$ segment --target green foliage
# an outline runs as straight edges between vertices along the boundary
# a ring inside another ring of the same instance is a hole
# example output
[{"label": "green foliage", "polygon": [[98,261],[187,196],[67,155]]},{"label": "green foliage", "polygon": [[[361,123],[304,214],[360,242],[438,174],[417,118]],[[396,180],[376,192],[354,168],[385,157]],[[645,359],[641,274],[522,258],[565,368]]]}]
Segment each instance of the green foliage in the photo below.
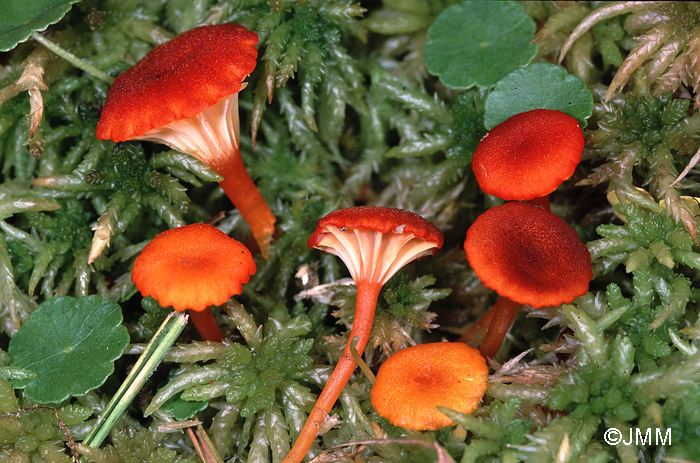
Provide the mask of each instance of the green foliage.
[{"label": "green foliage", "polygon": [[257,327],[241,305],[229,304],[229,312],[247,344],[232,344],[227,347],[216,363],[204,366],[196,365],[183,366],[166,385],[162,387],[149,406],[147,413],[157,409],[181,392],[180,398],[189,401],[205,401],[222,397],[236,408],[236,415],[244,419],[244,441],[238,443],[240,449],[245,449],[252,437],[254,446],[257,432],[250,436],[251,427],[260,420],[270,420],[279,421],[268,434],[256,438],[274,441],[279,445],[289,446],[289,429],[296,429],[305,419],[305,415],[314,399],[303,383],[313,382],[313,360],[309,353],[314,340],[302,338],[311,331],[311,323],[305,315],[290,318],[282,308],[272,314],[265,325]]},{"label": "green foliage", "polygon": [[193,418],[195,414],[207,408],[210,402],[205,401],[188,401],[184,400],[178,396],[174,396],[162,405],[161,409],[178,421],[187,420]]},{"label": "green foliage", "polygon": [[668,329],[678,329],[680,320],[686,313],[686,306],[690,300],[690,282],[684,274],[680,272],[682,266],[696,267],[700,255],[692,251],[693,241],[684,229],[671,219],[662,215],[645,212],[633,206],[627,206],[624,210],[624,216],[629,222],[625,225],[600,225],[597,230],[603,238],[588,244],[595,265],[601,273],[612,272],[619,264],[624,264],[627,272],[632,274],[633,289],[631,299],[625,298],[619,286],[613,282],[607,288],[607,302],[620,320],[618,327],[638,346],[643,345],[645,352],[653,357],[664,357],[670,355]]},{"label": "green foliage", "polygon": [[105,450],[89,448],[85,450],[90,461],[97,463],[193,463],[198,460],[196,456],[188,457],[181,455],[175,450],[176,444],[167,434],[149,429],[141,429],[127,428],[114,430],[111,434],[112,445],[107,446]]},{"label": "green foliage", "polygon": [[121,308],[113,302],[95,295],[80,299],[68,297],[57,298],[43,303],[34,311],[30,320],[24,324],[12,338],[9,345],[9,353],[13,356],[12,365],[25,368],[35,373],[35,377],[13,380],[14,387],[23,389],[27,397],[38,403],[59,403],[71,396],[80,396],[102,385],[114,370],[114,360],[120,357],[129,340],[126,329],[122,324]]},{"label": "green foliage", "polygon": [[504,402],[497,400],[492,401],[489,407],[489,418],[468,415],[442,407],[438,407],[441,411],[449,416],[453,421],[474,434],[464,451],[461,462],[476,462],[479,458],[489,455],[498,455],[506,449],[523,444],[526,440],[526,436],[532,425],[532,420],[515,417],[521,403],[518,398],[514,397]]},{"label": "green foliage", "polygon": [[514,70],[529,63],[534,58],[538,46],[530,44],[534,37],[535,24],[524,12],[521,6],[514,2],[493,2],[467,1],[460,5],[454,5],[444,10],[435,20],[428,30],[428,41],[424,47],[423,56],[427,68],[432,74],[437,75],[446,86],[457,89],[467,89],[474,86],[489,87]]},{"label": "green foliage", "polygon": [[45,406],[32,406],[22,407],[10,383],[0,380],[0,460],[11,462],[20,462],[29,461],[41,463],[71,463],[70,452],[64,444],[71,439],[70,430],[78,427],[93,414],[88,407],[76,404],[67,404],[56,409]]},{"label": "green foliage", "polygon": [[486,100],[484,120],[486,128],[490,129],[516,114],[535,109],[547,109],[558,110],[576,118],[584,129],[587,125],[587,119],[591,116],[593,109],[593,97],[582,80],[575,76],[568,74],[564,67],[544,63],[534,63],[511,73],[499,81]]},{"label": "green foliage", "polygon": [[684,99],[673,99],[669,92],[657,98],[647,95],[625,102],[620,111],[611,113],[603,120],[608,130],[618,132],[617,139],[626,145],[637,141],[646,147],[648,152],[652,152],[653,147],[663,141],[676,148],[677,143],[673,143],[673,137],[678,130],[677,124],[687,116],[691,101]]},{"label": "green foliage", "polygon": [[11,0],[4,4],[3,16],[0,20],[0,51],[9,51],[19,43],[28,39],[34,31],[40,31],[57,22],[65,15],[78,0],[41,0],[19,1]]},{"label": "green foliage", "polygon": [[[411,279],[404,270],[390,279],[383,287],[378,299],[374,322],[365,354],[368,359],[376,359],[374,351],[379,350],[384,358],[399,350],[414,344],[416,338],[420,339],[423,333],[437,327],[434,323],[436,314],[429,311],[431,303],[445,298],[451,293],[451,289],[431,287],[437,282],[433,275],[426,275]],[[338,318],[340,323],[350,329],[355,311],[356,288],[352,286],[338,286],[330,304],[339,308],[332,313]],[[344,346],[347,342],[347,338],[335,339],[335,344]]]}]

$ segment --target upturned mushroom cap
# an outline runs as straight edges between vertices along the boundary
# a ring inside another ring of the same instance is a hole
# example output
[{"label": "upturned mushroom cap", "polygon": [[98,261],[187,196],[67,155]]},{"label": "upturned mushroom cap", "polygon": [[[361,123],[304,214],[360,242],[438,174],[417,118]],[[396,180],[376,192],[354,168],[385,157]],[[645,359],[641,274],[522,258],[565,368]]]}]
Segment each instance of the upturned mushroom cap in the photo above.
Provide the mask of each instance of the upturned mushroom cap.
[{"label": "upturned mushroom cap", "polygon": [[371,390],[371,402],[377,413],[395,425],[414,430],[434,430],[455,424],[435,407],[442,406],[467,414],[475,411],[487,388],[488,369],[484,358],[477,350],[463,343],[452,343],[442,342],[417,345],[398,351],[382,364],[377,374],[375,382]]},{"label": "upturned mushroom cap", "polygon": [[172,121],[190,118],[219,102],[222,98],[237,93],[241,88],[242,81],[255,67],[257,55],[256,43],[259,37],[238,24],[225,24],[199,27],[183,33],[173,39],[154,48],[138,63],[117,77],[111,87],[96,130],[96,138],[119,142],[142,136],[153,129],[164,126]]},{"label": "upturned mushroom cap", "polygon": [[193,224],[168,230],[158,235],[147,245],[136,259],[132,273],[132,280],[144,297],[152,296],[164,307],[170,306],[179,311],[186,310],[202,311],[210,306],[224,304],[232,295],[241,293],[243,284],[247,283],[256,270],[255,263],[249,250],[242,244],[211,225],[201,224]]},{"label": "upturned mushroom cap", "polygon": [[369,281],[382,284],[389,280],[396,272],[409,262],[422,257],[435,254],[443,244],[443,235],[435,226],[415,213],[399,209],[360,206],[333,211],[320,220],[316,229],[308,241],[308,246],[336,255],[343,260],[355,281]]},{"label": "upturned mushroom cap", "polygon": [[476,219],[468,231],[464,246],[467,258],[472,268],[484,285],[515,302],[536,307],[554,306],[570,302],[587,292],[592,273],[590,253],[573,229],[557,216],[539,207],[519,202],[510,202],[490,209]]},{"label": "upturned mushroom cap", "polygon": [[584,145],[584,138],[580,125],[576,119],[560,111],[543,109],[537,109],[515,115],[493,128],[482,138],[473,155],[471,164],[477,181],[483,191],[506,200],[528,200],[548,195],[573,174],[576,166],[580,161]]}]

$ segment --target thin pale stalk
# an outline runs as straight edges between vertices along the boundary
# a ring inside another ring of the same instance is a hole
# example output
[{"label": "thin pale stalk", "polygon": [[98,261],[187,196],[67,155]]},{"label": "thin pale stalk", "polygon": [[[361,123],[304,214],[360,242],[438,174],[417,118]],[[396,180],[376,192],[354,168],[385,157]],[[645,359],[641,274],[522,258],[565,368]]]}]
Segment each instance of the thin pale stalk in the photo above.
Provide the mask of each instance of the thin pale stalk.
[{"label": "thin pale stalk", "polygon": [[55,43],[49,40],[36,32],[32,34],[32,38],[47,48],[60,57],[69,62],[74,66],[96,77],[105,82],[110,84],[114,81],[113,77],[109,75],[73,54],[62,48]]},{"label": "thin pale stalk", "polygon": [[164,321],[156,332],[143,353],[134,365],[131,371],[118,390],[112,398],[83,444],[92,447],[99,447],[114,425],[118,420],[159,364],[166,353],[174,343],[187,324],[187,315],[183,312],[172,312]]},{"label": "thin pale stalk", "polygon": [[340,394],[352,375],[357,365],[351,351],[352,339],[357,338],[357,353],[361,356],[368,341],[371,330],[378,295],[381,288],[380,284],[358,281],[357,286],[358,290],[357,294],[356,309],[352,328],[348,342],[338,363],[333,371],[301,431],[294,445],[282,463],[300,463],[306,455],[318,433],[320,427],[329,414]]}]

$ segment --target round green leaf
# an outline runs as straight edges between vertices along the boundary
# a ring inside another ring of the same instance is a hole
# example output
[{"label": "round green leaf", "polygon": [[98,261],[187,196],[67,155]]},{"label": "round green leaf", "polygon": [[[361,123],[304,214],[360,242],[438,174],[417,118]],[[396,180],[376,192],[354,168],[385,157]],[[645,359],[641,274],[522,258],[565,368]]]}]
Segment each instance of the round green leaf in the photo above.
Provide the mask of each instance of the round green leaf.
[{"label": "round green leaf", "polygon": [[520,4],[508,1],[469,1],[459,5],[454,5],[444,10],[428,29],[428,40],[423,49],[423,59],[429,72],[439,77],[443,84],[451,88],[460,89],[467,89],[475,85],[481,87],[489,87],[514,70],[529,63],[536,56],[537,46],[529,43],[534,39],[535,23],[524,11]]},{"label": "round green leaf", "polygon": [[500,81],[486,99],[484,122],[486,128],[490,129],[516,114],[535,109],[549,109],[561,111],[577,119],[584,129],[587,125],[587,119],[592,115],[593,107],[593,96],[581,79],[573,75],[568,74],[564,67],[546,63],[535,63],[524,68],[514,71]]},{"label": "round green leaf", "polygon": [[0,51],[9,51],[19,43],[27,40],[34,31],[42,31],[50,25],[59,21],[70,10],[72,5],[81,0],[2,0],[0,19]]},{"label": "round green leaf", "polygon": [[127,329],[121,325],[122,315],[120,307],[112,301],[94,295],[79,299],[63,297],[43,302],[33,313],[31,317],[10,340],[8,352],[13,356],[11,365],[35,372],[36,377],[11,380],[14,388],[25,388],[26,396],[37,403],[58,403],[72,396],[80,396],[102,385],[114,369],[114,361],[121,356],[129,341]]}]

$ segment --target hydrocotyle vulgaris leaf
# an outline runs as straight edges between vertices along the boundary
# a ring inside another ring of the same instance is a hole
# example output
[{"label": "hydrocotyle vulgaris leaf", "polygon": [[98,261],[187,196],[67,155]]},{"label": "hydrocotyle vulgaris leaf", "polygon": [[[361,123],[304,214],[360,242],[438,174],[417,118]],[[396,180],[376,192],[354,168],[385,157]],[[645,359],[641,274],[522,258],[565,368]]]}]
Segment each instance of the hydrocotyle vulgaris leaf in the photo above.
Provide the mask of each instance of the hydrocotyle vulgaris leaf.
[{"label": "hydrocotyle vulgaris leaf", "polygon": [[548,109],[561,111],[577,119],[584,129],[587,125],[587,119],[592,115],[593,107],[593,96],[581,79],[568,73],[564,67],[547,63],[534,63],[522,69],[515,70],[497,83],[494,89],[487,98],[485,108],[484,124],[489,130],[514,115],[535,109]]},{"label": "hydrocotyle vulgaris leaf", "polygon": [[129,341],[127,330],[122,324],[122,312],[118,304],[96,295],[82,298],[62,297],[44,302],[34,311],[29,321],[22,325],[10,341],[8,351],[13,358],[10,365],[24,368],[35,373],[36,377],[11,380],[14,388],[24,388],[27,397],[36,403],[58,403],[70,397],[80,396],[102,385],[114,370],[114,361],[121,356]]},{"label": "hydrocotyle vulgaris leaf", "polygon": [[48,26],[61,20],[68,12],[73,4],[81,0],[4,0],[1,7],[0,22],[0,51],[9,51],[19,43],[28,39],[33,32],[45,30]]},{"label": "hydrocotyle vulgaris leaf", "polygon": [[423,49],[423,60],[429,72],[438,76],[442,83],[451,88],[458,89],[467,89],[474,86],[489,87],[514,70],[529,63],[536,56],[537,46],[530,43],[534,39],[535,24],[518,3],[507,1],[468,1],[460,5],[454,5],[444,10],[435,20],[428,30],[428,40]]}]

